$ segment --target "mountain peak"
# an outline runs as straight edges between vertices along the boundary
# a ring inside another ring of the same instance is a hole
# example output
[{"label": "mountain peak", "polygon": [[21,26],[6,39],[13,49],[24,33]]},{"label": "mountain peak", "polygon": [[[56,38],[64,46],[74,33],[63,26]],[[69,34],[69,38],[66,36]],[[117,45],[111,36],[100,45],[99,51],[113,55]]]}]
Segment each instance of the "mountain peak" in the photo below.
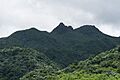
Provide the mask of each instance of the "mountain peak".
[{"label": "mountain peak", "polygon": [[62,21],[58,26],[62,27],[65,26],[65,25]]},{"label": "mountain peak", "polygon": [[79,28],[84,29],[82,28],[86,29],[98,29],[93,25],[84,25]]},{"label": "mountain peak", "polygon": [[75,30],[75,31],[80,32],[86,34],[94,34],[101,33],[101,31],[93,25],[84,25],[76,29]]},{"label": "mountain peak", "polygon": [[22,37],[30,35],[36,35],[40,33],[40,32],[42,32],[37,29],[33,27],[28,29],[17,31],[10,35],[9,37]]},{"label": "mountain peak", "polygon": [[32,28],[24,30],[25,31],[40,31],[34,27],[32,27]]},{"label": "mountain peak", "polygon": [[62,22],[54,29],[53,30],[51,33],[60,34],[68,32],[73,30],[72,26],[67,26],[63,23]]}]

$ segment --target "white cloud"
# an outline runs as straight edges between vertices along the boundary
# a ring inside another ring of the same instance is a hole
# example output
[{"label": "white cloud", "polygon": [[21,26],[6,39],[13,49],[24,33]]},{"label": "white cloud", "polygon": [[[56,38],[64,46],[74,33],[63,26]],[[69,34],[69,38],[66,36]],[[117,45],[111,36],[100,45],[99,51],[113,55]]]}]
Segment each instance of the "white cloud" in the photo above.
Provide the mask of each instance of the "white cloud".
[{"label": "white cloud", "polygon": [[93,24],[97,26],[98,26],[99,29],[106,33],[110,35],[119,36],[120,32],[119,33],[120,27],[119,29],[120,23],[120,10],[118,9],[120,6],[119,4],[120,2],[119,0],[68,0],[70,1],[64,0],[59,0],[61,1],[55,0],[0,0],[0,33],[1,31],[0,37],[4,36],[9,35],[13,32],[17,30],[19,30],[29,28],[32,26],[34,26],[39,29],[41,30],[45,30],[50,31],[60,23],[58,22],[63,22],[66,24],[74,26],[74,28],[78,27],[84,24]]}]

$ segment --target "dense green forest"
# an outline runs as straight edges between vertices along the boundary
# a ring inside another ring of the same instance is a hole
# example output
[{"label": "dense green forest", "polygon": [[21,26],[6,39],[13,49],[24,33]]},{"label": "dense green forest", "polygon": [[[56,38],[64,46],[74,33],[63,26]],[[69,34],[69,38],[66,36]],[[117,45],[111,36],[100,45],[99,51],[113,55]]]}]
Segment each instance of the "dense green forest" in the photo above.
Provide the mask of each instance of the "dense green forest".
[{"label": "dense green forest", "polygon": [[[117,48],[113,49],[109,51],[103,52],[99,54],[94,57],[92,57],[84,61],[80,61],[79,63],[75,63],[70,65],[64,69],[58,71],[53,73],[54,74],[48,74],[43,80],[120,80],[120,48]],[[37,71],[33,71],[27,74],[20,79],[22,80],[42,80],[39,77],[40,75],[41,77],[41,70],[35,70]]]},{"label": "dense green forest", "polygon": [[77,62],[81,60],[84,60],[99,53],[104,51],[109,50],[115,47],[120,44],[120,39],[119,37],[115,37],[109,36],[103,33],[93,25],[85,25],[78,28],[74,29],[70,26],[67,26],[62,23],[60,23],[52,32],[40,31],[35,28],[31,28],[26,30],[17,31],[9,36],[10,37],[2,38],[0,40],[0,48],[12,47],[13,46],[18,46],[26,48],[32,48],[44,53],[45,55],[53,61],[57,63],[63,67],[65,67],[72,63]]},{"label": "dense green forest", "polygon": [[45,55],[44,54],[32,49],[27,48],[13,47],[11,48],[5,48],[0,50],[0,80],[120,80],[120,47],[115,48],[105,52],[100,53],[97,55],[83,61],[78,62],[71,64],[67,67],[63,69],[61,69],[59,65],[52,61]]},{"label": "dense green forest", "polygon": [[27,73],[36,69],[41,69],[45,70],[50,68],[51,71],[54,71],[59,69],[59,66],[55,63],[53,62],[46,56],[44,54],[32,49],[24,48],[17,47],[14,47],[10,48],[5,48],[0,50],[0,80],[20,80],[18,79]]},{"label": "dense green forest", "polygon": [[26,30],[18,31],[17,31],[9,36],[4,38],[0,38],[0,80],[120,80],[120,47],[116,47],[120,44],[120,37],[114,37],[107,35],[103,33],[93,25],[85,25],[80,27],[74,30],[71,26],[67,26],[62,23],[60,23],[52,32],[40,31],[35,28],[31,28]]}]

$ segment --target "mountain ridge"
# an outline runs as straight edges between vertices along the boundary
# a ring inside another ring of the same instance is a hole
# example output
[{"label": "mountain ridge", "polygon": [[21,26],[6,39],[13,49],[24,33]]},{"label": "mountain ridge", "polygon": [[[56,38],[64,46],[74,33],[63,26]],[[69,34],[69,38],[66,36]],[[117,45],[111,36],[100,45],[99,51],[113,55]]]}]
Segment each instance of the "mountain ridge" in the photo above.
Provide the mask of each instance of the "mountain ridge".
[{"label": "mountain ridge", "polygon": [[[60,23],[52,32],[42,31],[39,30],[35,28],[32,28],[15,32],[9,36],[5,38],[0,38],[0,80],[28,80],[32,78],[34,80],[36,77],[36,79],[45,80],[47,77],[51,79],[52,75],[54,79],[56,76],[55,80],[60,76],[61,78],[61,75],[65,80],[69,79],[69,78],[65,76],[65,75],[73,74],[71,77],[74,76],[79,79],[80,78],[75,75],[85,76],[84,75],[89,77],[93,80],[93,77],[96,76],[100,77],[104,75],[102,74],[93,74],[95,72],[101,72],[101,68],[104,73],[104,69],[108,70],[113,69],[112,73],[117,69],[100,67],[100,70],[95,68],[98,68],[99,66],[96,67],[96,62],[98,66],[100,61],[102,59],[105,57],[101,58],[98,54],[100,53],[111,49],[119,45],[120,45],[120,38],[118,37],[114,37],[107,35],[103,33],[97,28],[93,25],[83,25],[83,26],[73,30],[72,26],[67,26],[62,23]],[[116,67],[117,58],[115,58],[116,61],[113,60],[114,55],[112,56],[107,57],[109,58],[103,59],[108,63],[110,58],[114,61],[115,65],[111,66]],[[59,71],[56,75],[56,70],[58,70],[58,68],[64,68],[65,73],[64,77],[63,74],[59,73]],[[94,76],[90,77],[91,74],[85,73],[87,71],[93,71],[92,75]],[[102,61],[102,65],[106,67],[106,62]],[[112,51],[108,51],[111,52],[109,53],[116,52],[116,49]],[[69,66],[67,66],[71,64],[74,63],[74,65]],[[76,71],[80,69],[84,70],[82,71]],[[91,65],[91,61],[92,63],[94,62],[95,64]],[[99,56],[97,57],[93,57],[97,55]],[[81,62],[78,64],[75,63]],[[74,78],[70,79],[73,80],[74,80]],[[78,72],[76,73],[74,74],[74,72]],[[117,53],[119,53],[118,50]],[[84,74],[80,74],[83,73],[84,72]],[[106,51],[105,54],[107,53]],[[106,73],[105,76],[106,78]]]},{"label": "mountain ridge", "polygon": [[[38,32],[36,31],[41,32],[49,33],[49,34],[53,32],[58,28],[60,27],[68,29],[74,31],[76,31],[81,30],[79,31],[86,30],[93,30],[91,29],[101,32],[102,33],[104,32],[102,32],[94,25],[84,25],[74,29],[73,28],[72,26],[67,26],[62,22],[60,22],[58,26],[54,28],[51,32],[46,31],[42,31],[34,27],[29,28],[24,30],[19,30],[14,32],[10,35],[8,37],[15,33],[19,32],[28,31],[34,31]],[[114,36],[112,36],[104,33],[104,34],[112,37],[116,37]],[[3,38],[7,38],[5,37],[1,37],[0,39]],[[116,38],[118,38],[117,36]]]},{"label": "mountain ridge", "polygon": [[71,63],[78,61],[83,60],[89,57],[97,54],[97,53],[105,51],[113,48],[120,44],[120,39],[119,37],[115,37],[109,36],[101,32],[99,29],[92,25],[85,25],[79,28],[73,29],[72,26],[67,26],[63,23],[60,23],[52,32],[40,31],[39,30],[35,28],[31,28],[26,30],[17,31],[8,37],[0,39],[0,48],[2,48],[14,46],[18,46],[27,48],[31,48],[36,49],[45,53],[50,59],[59,64],[65,67]]},{"label": "mountain ridge", "polygon": [[54,34],[60,34],[65,33],[70,31],[74,31],[73,30],[72,26],[67,26],[63,23],[61,22],[57,27],[53,29],[51,33]]}]

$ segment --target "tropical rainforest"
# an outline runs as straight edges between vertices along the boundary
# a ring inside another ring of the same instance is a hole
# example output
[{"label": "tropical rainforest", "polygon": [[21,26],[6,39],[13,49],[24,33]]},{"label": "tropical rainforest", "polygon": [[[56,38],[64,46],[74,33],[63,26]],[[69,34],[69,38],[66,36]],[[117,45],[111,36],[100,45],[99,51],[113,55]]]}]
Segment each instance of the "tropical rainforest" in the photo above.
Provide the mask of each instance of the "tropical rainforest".
[{"label": "tropical rainforest", "polygon": [[120,37],[115,37],[107,35],[103,33],[97,28],[93,25],[84,25],[78,28],[74,29],[73,30],[72,26],[67,26],[62,23],[60,23],[52,32],[42,31],[37,30],[39,29],[33,28],[32,28],[15,32],[9,36],[8,37],[0,38],[0,80],[120,80]]}]

